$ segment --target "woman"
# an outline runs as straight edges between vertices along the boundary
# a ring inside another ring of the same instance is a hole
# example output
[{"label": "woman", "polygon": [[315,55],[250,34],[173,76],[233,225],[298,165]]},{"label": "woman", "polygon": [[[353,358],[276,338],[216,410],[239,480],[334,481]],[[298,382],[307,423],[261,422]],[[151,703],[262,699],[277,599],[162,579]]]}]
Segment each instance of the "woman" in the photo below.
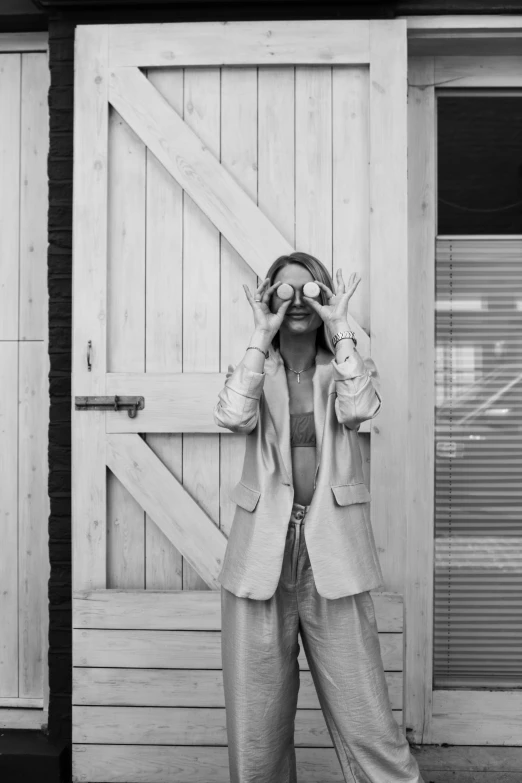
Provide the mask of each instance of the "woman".
[{"label": "woman", "polygon": [[[383,582],[368,511],[369,494],[364,483],[357,431],[362,421],[375,417],[381,406],[380,385],[374,362],[360,358],[347,320],[348,304],[360,281],[354,272],[346,287],[339,269],[336,290],[327,270],[314,256],[298,252],[277,258],[254,295],[244,286],[253,311],[255,327],[241,363],[230,369],[213,414],[218,425],[247,435],[242,479],[230,494],[237,505],[221,573],[222,655],[231,783],[296,783],[294,724],[299,686],[299,631],[322,711],[346,781],[358,783],[423,783],[417,764],[392,712],[383,668],[371,590]],[[306,283],[316,282],[321,292],[313,299],[302,292]],[[278,289],[284,283],[291,286],[289,300],[278,297]]]}]

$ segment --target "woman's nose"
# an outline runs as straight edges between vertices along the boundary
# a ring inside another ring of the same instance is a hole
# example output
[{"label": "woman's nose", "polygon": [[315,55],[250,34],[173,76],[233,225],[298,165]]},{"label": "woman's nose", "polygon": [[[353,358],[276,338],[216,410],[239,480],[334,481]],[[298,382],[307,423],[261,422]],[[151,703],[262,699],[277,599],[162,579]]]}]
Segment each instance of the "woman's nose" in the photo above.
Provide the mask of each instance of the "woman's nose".
[{"label": "woman's nose", "polygon": [[301,292],[296,288],[295,287],[294,304],[298,305],[302,304],[302,292]]}]

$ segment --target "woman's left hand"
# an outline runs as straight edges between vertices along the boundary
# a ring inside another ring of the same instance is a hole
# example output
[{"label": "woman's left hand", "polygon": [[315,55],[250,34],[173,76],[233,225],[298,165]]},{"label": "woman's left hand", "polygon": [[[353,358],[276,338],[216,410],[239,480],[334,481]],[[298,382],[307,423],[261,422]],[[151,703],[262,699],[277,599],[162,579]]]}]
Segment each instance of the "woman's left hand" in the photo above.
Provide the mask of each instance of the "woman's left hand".
[{"label": "woman's left hand", "polygon": [[346,329],[347,324],[348,304],[351,297],[355,291],[361,279],[355,272],[350,275],[347,290],[342,275],[342,270],[338,269],[336,274],[337,286],[334,294],[327,285],[315,279],[315,283],[325,292],[328,298],[328,305],[323,305],[316,300],[306,296],[303,297],[307,304],[320,316],[332,335],[341,330]]}]

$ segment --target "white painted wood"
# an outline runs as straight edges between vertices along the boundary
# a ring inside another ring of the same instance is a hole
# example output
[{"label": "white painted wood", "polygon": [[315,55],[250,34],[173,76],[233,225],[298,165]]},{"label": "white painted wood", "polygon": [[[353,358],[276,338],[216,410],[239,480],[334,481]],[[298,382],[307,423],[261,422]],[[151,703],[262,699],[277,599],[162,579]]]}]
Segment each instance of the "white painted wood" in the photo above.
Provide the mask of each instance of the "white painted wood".
[{"label": "white painted wood", "polygon": [[[73,220],[73,355],[72,396],[105,394],[107,306],[107,241],[108,111],[106,67],[107,57],[107,26],[77,27],[75,35],[75,96]],[[106,587],[106,507],[105,413],[94,411],[72,411],[72,540],[74,584],[76,588]],[[88,357],[88,342],[93,345]]]},{"label": "white painted wood", "polygon": [[[114,371],[145,371],[145,219],[146,147],[115,110],[109,112],[108,189],[108,224],[107,307],[107,369]],[[107,476],[107,583],[109,587],[143,588],[145,584],[144,539],[144,511],[113,474]]]},{"label": "white painted wood", "polygon": [[[73,776],[75,780],[88,780],[94,783],[116,783],[123,780],[133,783],[162,783],[166,780],[176,783],[199,783],[203,780],[213,783],[229,783],[230,778],[227,747],[150,746],[74,744],[73,746]],[[296,748],[297,778],[301,783],[314,783],[318,781],[330,783],[343,783],[344,778],[334,748]],[[506,778],[506,783],[517,783],[516,777]],[[487,778],[482,778],[479,783],[487,783]],[[464,783],[472,783],[472,779],[466,778]],[[442,783],[443,778],[439,778],[437,783]]]},{"label": "white painted wood", "polygon": [[[147,148],[146,153],[146,306],[145,310],[146,372],[182,372],[183,286],[183,191]],[[145,521],[145,584],[148,589],[161,588],[180,589],[182,585],[182,556],[154,522],[146,514]],[[182,479],[182,435],[147,433],[145,441],[180,483]],[[165,68],[149,70],[148,79],[176,111],[183,114],[183,71]]]},{"label": "white painted wood", "polygon": [[48,711],[40,709],[8,708],[0,707],[0,729],[6,729],[41,730],[46,730],[48,722]]},{"label": "white painted wood", "polygon": [[[220,232],[189,194],[184,193],[183,237],[183,369],[185,373],[218,371],[220,343]],[[186,68],[184,72],[184,124],[216,160],[220,159],[221,87],[220,72],[216,69]],[[215,524],[219,525],[219,440],[216,435],[186,435],[183,439],[183,485]],[[208,589],[207,585],[189,563],[183,561],[183,588],[189,590]]]},{"label": "white painted wood", "polygon": [[257,21],[197,22],[146,24],[134,24],[110,26],[110,66],[170,67],[235,65],[243,67],[250,65],[292,65],[298,63],[319,65],[368,63],[368,21],[364,20],[293,20],[291,24],[283,20]]},{"label": "white painted wood", "polygon": [[[146,592],[138,590],[113,590],[73,591],[73,624],[74,628],[157,630],[219,630],[221,626],[221,600],[219,591],[174,591],[150,590]],[[377,592],[371,591],[378,630],[383,633],[399,633],[403,631],[403,600],[401,595],[395,593]]]},{"label": "white painted wood", "polygon": [[522,88],[522,56],[491,56],[487,57],[473,56],[441,56],[435,58],[434,81],[436,86],[457,88]]},{"label": "white painted wood", "polygon": [[[93,743],[151,745],[226,746],[228,742],[226,723],[226,712],[224,708],[162,707],[132,707],[118,706],[104,707],[90,706],[73,706],[72,738],[75,743]],[[296,708],[294,743],[296,747],[334,747],[321,710]]]},{"label": "white painted wood", "polygon": [[0,33],[0,52],[48,52],[48,31],[38,31],[36,32],[20,32]]},{"label": "white painted wood", "polygon": [[[295,69],[276,67],[259,67],[258,75],[258,206],[278,230],[293,250],[295,246],[295,75]],[[278,256],[289,251],[285,250],[270,257],[267,262],[272,263]],[[260,281],[264,276],[265,270],[260,270]]]},{"label": "white painted wood", "polygon": [[408,64],[408,170],[409,176],[408,209],[409,235],[408,244],[409,360],[408,377],[409,423],[407,432],[405,512],[407,522],[404,601],[407,620],[405,630],[405,724],[411,728],[411,740],[422,745],[430,731],[432,706],[433,637],[434,481],[434,334],[435,303],[424,301],[432,297],[435,286],[436,179],[435,95],[434,82],[434,58],[411,58]]},{"label": "white painted wood", "polygon": [[225,381],[227,375],[218,372],[154,373],[148,372],[144,374],[120,373],[107,374],[107,394],[139,395],[145,397],[145,408],[139,411],[134,419],[130,418],[126,412],[107,412],[107,432],[155,432],[162,433],[177,432],[208,433],[226,432],[214,423],[212,412],[217,400],[217,396]]},{"label": "white painted wood", "polygon": [[298,66],[295,70],[295,191],[296,249],[303,250],[318,258],[331,273],[332,269],[332,68],[327,66]]},{"label": "white painted wood", "polygon": [[48,385],[49,363],[47,342],[42,341],[24,341],[19,343],[18,394],[18,598],[19,691],[17,695],[22,698],[41,698],[43,672],[47,665],[46,657],[42,653],[47,647],[49,601],[48,596],[49,563],[48,550],[48,519],[50,511],[47,489],[48,475],[47,441],[49,420],[48,411]]},{"label": "white painted wood", "polygon": [[[48,245],[47,226],[48,183],[47,172],[47,160],[49,144],[49,118],[48,95],[50,76],[46,53],[26,53],[22,55],[21,88],[20,197],[19,330],[19,340],[46,340],[48,331],[47,262],[47,249]],[[7,190],[12,196],[11,185]]]},{"label": "white painted wood", "polygon": [[198,572],[207,585],[214,589],[219,589],[217,576],[221,568],[227,540],[200,507],[138,435],[107,435],[107,464],[122,484]]},{"label": "white painted wood", "polygon": [[[156,707],[225,707],[222,670],[132,669],[74,667],[73,674],[74,705],[122,706],[148,707],[152,704]],[[297,705],[299,709],[310,709],[321,710],[312,676],[310,671],[300,671],[300,683]],[[402,706],[402,672],[385,672],[392,709],[399,711]]]},{"label": "white painted wood", "polygon": [[[407,194],[406,126],[407,92],[406,22],[402,21],[375,20],[371,25],[370,105],[370,235],[371,239],[370,282],[371,297],[370,330],[372,341],[372,355],[381,375],[384,404],[372,429],[371,459],[372,523],[385,581],[385,589],[403,593],[404,588],[404,569],[403,556],[406,533],[404,513],[405,478],[404,463],[396,456],[405,452],[408,423],[408,400],[404,390],[408,369],[408,317]],[[390,325],[393,321],[393,340],[390,339]]]},{"label": "white painted wood", "polygon": [[333,160],[332,239],[333,271],[341,267],[346,282],[353,271],[357,272],[362,278],[356,293],[349,303],[349,312],[352,317],[351,327],[356,331],[359,352],[363,355],[369,355],[369,340],[361,337],[361,332],[369,333],[370,293],[369,178],[370,155],[369,142],[369,71],[368,67],[354,68],[333,67],[332,72],[332,156]]},{"label": "white painted wood", "polygon": [[142,74],[136,68],[119,68],[111,72],[110,101],[165,167],[252,268],[259,274],[263,275],[271,258],[291,250],[287,243],[235,181],[225,170],[208,148],[159,94]]},{"label": "white painted wood", "polygon": [[44,700],[41,698],[0,698],[0,708],[10,708],[33,709],[42,709]]},{"label": "white painted wood", "polygon": [[[197,669],[222,669],[221,650],[221,631],[160,631],[126,630],[73,629],[73,649],[74,665],[85,667],[112,667],[153,669],[160,668]],[[380,646],[384,669],[388,671],[402,671],[403,651],[403,633],[381,633],[379,637]],[[298,660],[301,669],[310,670],[302,645]]]},{"label": "white painted wood", "polygon": [[18,496],[17,488],[18,478],[18,395],[17,391],[18,367],[18,343],[14,341],[0,341],[0,475],[2,479],[2,489],[0,493],[0,521],[2,533],[2,545],[0,549],[0,624],[2,631],[0,637],[0,696],[5,697],[18,697],[19,681],[18,662],[19,658],[18,617]]},{"label": "white painted wood", "polygon": [[[249,67],[239,68],[226,67],[221,70],[221,88],[222,116],[224,120],[221,125],[221,164],[241,186],[253,202],[257,204],[258,162],[258,69]],[[222,236],[220,250],[220,370],[226,374],[229,364],[236,365],[244,353],[248,340],[254,329],[254,322],[251,308],[246,298],[243,285],[247,284],[252,292],[257,286],[257,276],[226,239]],[[236,506],[230,498],[230,491],[240,478],[245,448],[245,435],[231,433],[230,437],[220,437],[219,515],[220,527],[228,536]]]},{"label": "white painted wood", "polygon": [[0,54],[0,105],[2,116],[2,127],[0,139],[0,182],[10,184],[0,188],[0,213],[1,217],[0,234],[0,340],[17,340],[19,335],[18,327],[19,311],[19,229],[20,169],[20,96],[21,56],[14,54]]},{"label": "white painted wood", "polygon": [[429,744],[446,742],[458,745],[475,745],[522,746],[522,692],[518,690],[510,691],[503,690],[493,691],[479,690],[475,691],[447,690],[436,689],[433,693],[433,713],[429,733],[424,740]]}]

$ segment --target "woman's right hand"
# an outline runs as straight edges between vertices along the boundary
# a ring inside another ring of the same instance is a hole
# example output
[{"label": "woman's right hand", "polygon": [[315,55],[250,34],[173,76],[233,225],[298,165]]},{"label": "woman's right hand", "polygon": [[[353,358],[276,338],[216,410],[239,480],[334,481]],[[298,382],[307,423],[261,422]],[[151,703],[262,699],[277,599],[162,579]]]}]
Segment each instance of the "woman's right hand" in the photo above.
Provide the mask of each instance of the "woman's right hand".
[{"label": "woman's right hand", "polygon": [[279,329],[292,299],[286,301],[281,305],[276,313],[271,312],[269,304],[271,295],[281,283],[281,281],[269,286],[270,279],[266,278],[256,290],[253,295],[246,284],[243,285],[248,300],[253,310],[255,326],[256,331],[266,333],[271,343],[271,341]]}]

